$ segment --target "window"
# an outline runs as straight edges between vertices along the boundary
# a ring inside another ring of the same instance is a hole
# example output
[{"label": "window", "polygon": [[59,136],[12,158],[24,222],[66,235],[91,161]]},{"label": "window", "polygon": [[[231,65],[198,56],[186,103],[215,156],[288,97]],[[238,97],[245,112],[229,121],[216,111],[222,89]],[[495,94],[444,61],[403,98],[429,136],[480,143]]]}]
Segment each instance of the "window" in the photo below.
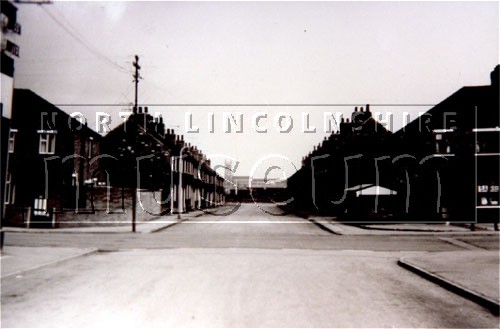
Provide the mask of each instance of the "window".
[{"label": "window", "polygon": [[15,145],[15,138],[17,130],[15,129],[11,129],[9,133],[8,148],[8,152],[10,153],[14,153]]},{"label": "window", "polygon": [[71,178],[72,186],[74,187],[78,185],[78,181],[77,180],[78,174],[74,172],[73,174],[72,172]]},{"label": "window", "polygon": [[94,138],[90,137],[88,143],[88,157],[90,160],[93,156],[93,139]]},{"label": "window", "polygon": [[54,131],[39,131],[40,136],[39,147],[39,153],[42,154],[54,154],[55,152],[55,143],[56,135]]},{"label": "window", "polygon": [[479,185],[478,187],[478,191],[479,193],[483,193],[488,192],[488,185]]},{"label": "window", "polygon": [[33,214],[37,216],[49,216],[47,205],[47,199],[44,198],[40,196],[40,197],[35,199],[34,202],[34,206],[33,210],[34,210]]},{"label": "window", "polygon": [[5,185],[5,198],[4,203],[6,204],[10,204],[12,200],[11,201],[12,191],[12,180],[11,175],[12,174],[8,173],[6,178]]}]

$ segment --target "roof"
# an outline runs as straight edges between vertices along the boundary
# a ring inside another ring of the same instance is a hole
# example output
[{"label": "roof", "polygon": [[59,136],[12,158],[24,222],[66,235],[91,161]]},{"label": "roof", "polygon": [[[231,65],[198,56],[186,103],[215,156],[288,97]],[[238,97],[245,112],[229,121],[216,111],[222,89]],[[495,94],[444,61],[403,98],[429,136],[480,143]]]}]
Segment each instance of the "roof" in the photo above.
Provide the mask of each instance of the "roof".
[{"label": "roof", "polygon": [[490,85],[478,86],[463,87],[435,106],[426,112],[428,119],[417,118],[404,127],[397,131],[394,135],[403,135],[408,132],[412,133],[423,132],[428,127],[430,131],[437,129],[451,128],[453,126],[466,130],[470,130],[477,127],[478,128],[495,127],[499,125],[499,93],[498,89]]},{"label": "roof", "polygon": [[74,132],[85,133],[94,138],[99,140],[103,137],[87,125],[86,123],[82,125],[82,123],[70,115],[34,92],[32,90],[15,88],[13,91],[13,98],[12,121],[14,125],[21,121],[30,120],[35,120],[38,124],[40,120],[39,114],[48,111],[58,114],[56,125],[59,123],[58,129],[63,128]]}]

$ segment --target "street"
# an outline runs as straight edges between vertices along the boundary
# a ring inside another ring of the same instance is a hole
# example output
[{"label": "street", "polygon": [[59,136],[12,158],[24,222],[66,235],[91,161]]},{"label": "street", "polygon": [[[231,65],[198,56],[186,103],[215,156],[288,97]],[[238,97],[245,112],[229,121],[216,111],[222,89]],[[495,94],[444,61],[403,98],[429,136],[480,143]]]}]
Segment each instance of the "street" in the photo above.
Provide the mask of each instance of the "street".
[{"label": "street", "polygon": [[[7,233],[6,246],[97,248],[97,252],[2,279],[2,327],[151,327],[417,327],[465,328],[472,327],[498,327],[498,318],[482,307],[442,288],[398,266],[396,261],[403,256],[420,255],[430,252],[464,250],[460,246],[432,235],[353,236],[332,234],[304,219],[293,216],[272,216],[252,204],[245,204],[230,216],[204,215],[151,234],[114,233],[104,234],[66,233]],[[498,235],[482,238],[482,247],[487,250],[498,250]],[[266,206],[265,210],[278,211],[275,207]],[[466,236],[458,237],[463,241],[469,241]]]}]

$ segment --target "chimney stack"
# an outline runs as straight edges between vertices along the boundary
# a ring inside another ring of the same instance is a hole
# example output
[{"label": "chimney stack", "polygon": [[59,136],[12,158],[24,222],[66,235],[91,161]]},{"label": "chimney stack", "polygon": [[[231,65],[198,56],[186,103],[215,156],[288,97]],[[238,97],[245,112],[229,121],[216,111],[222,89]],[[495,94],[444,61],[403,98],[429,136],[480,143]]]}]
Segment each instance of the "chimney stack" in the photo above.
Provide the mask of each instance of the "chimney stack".
[{"label": "chimney stack", "polygon": [[499,75],[500,65],[497,65],[494,70],[490,73],[491,85],[491,86],[497,88],[498,90],[499,84]]}]

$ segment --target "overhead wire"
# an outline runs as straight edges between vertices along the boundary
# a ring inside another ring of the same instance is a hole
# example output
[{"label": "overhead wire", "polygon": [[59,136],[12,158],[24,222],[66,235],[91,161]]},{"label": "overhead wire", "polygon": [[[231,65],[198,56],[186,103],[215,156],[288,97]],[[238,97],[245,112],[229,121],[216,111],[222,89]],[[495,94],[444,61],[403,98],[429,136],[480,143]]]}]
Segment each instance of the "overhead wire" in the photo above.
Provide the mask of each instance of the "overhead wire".
[{"label": "overhead wire", "polygon": [[88,42],[85,39],[69,22],[64,22],[58,18],[45,7],[41,6],[42,10],[58,25],[76,41],[91,53],[102,61],[120,72],[129,74],[131,71],[119,64],[109,58],[96,49]]}]

